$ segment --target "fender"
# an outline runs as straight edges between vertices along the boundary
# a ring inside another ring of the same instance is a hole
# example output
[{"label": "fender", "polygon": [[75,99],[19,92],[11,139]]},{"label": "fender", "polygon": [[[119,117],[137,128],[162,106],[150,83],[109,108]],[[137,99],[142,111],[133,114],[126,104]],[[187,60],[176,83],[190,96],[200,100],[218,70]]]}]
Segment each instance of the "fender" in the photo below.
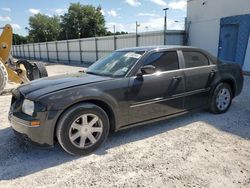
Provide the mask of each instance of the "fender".
[{"label": "fender", "polygon": [[50,104],[47,108],[48,111],[57,111],[64,110],[77,103],[86,101],[91,100],[96,100],[101,101],[107,104],[112,110],[115,114],[117,114],[119,110],[118,105],[115,99],[109,94],[100,90],[95,88],[87,87],[82,88],[76,87],[77,88],[72,88],[68,90],[59,91],[52,94],[41,99],[41,103],[48,104]]},{"label": "fender", "polygon": [[236,81],[233,75],[227,72],[219,72],[221,73],[217,73],[214,79],[211,84],[210,95],[211,97],[211,95],[218,84],[222,82],[228,82],[233,83],[232,87],[233,91],[233,96],[234,94],[233,98],[234,97],[237,90],[237,86]]}]

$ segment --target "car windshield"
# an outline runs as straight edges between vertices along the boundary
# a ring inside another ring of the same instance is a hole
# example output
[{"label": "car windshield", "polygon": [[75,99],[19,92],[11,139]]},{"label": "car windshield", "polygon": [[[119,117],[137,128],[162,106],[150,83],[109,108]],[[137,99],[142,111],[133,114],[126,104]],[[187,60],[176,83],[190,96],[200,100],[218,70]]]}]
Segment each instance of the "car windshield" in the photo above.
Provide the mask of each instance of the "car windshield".
[{"label": "car windshield", "polygon": [[121,77],[125,76],[130,69],[140,58],[143,55],[144,51],[116,51],[105,57],[99,60],[89,67],[86,72],[89,74],[93,74],[103,76],[117,77]]}]

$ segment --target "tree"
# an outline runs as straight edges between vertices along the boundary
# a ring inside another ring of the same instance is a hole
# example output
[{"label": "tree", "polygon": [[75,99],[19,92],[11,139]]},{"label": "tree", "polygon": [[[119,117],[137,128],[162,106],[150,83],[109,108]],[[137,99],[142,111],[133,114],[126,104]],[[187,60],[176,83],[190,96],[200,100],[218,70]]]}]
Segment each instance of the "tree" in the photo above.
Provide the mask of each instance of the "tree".
[{"label": "tree", "polygon": [[59,35],[60,29],[60,21],[59,17],[55,16],[51,17],[39,13],[32,16],[29,19],[29,27],[30,25],[29,34],[30,42],[40,42],[57,40]]},{"label": "tree", "polygon": [[17,34],[13,34],[13,44],[15,45],[26,44],[27,42],[27,37],[22,36]]},{"label": "tree", "polygon": [[[120,32],[115,32],[115,36],[116,35],[124,35],[129,33],[127,32],[122,31]],[[109,36],[114,35],[114,33],[110,32],[112,31],[107,31],[105,35],[105,36]]]},{"label": "tree", "polygon": [[83,38],[97,36],[105,35],[106,34],[105,21],[104,17],[101,12],[101,8],[99,5],[96,9],[94,6],[90,5],[83,5],[79,3],[72,3],[69,8],[67,13],[64,14],[61,18],[62,22],[61,23],[62,31],[60,37],[61,39],[65,39]]}]

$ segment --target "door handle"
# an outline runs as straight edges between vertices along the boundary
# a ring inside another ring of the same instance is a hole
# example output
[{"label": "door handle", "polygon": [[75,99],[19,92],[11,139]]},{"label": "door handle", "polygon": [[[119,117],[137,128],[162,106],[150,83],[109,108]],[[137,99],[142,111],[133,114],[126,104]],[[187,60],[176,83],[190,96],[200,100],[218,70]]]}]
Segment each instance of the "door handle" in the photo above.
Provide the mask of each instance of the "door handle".
[{"label": "door handle", "polygon": [[175,76],[174,75],[173,80],[179,81],[182,80],[183,77],[181,76]]}]

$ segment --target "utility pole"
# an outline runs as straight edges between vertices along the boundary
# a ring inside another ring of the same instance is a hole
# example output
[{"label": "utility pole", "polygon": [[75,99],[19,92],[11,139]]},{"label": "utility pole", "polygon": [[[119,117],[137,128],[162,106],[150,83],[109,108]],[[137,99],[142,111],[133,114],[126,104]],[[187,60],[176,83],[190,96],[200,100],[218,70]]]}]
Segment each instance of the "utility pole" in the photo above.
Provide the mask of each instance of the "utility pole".
[{"label": "utility pole", "polygon": [[137,20],[136,22],[136,48],[138,45],[138,27],[141,25],[139,24],[138,24]]},{"label": "utility pole", "polygon": [[167,11],[170,9],[168,8],[164,8],[163,11],[165,11],[164,24],[164,45],[166,45],[166,40],[167,26]]}]

